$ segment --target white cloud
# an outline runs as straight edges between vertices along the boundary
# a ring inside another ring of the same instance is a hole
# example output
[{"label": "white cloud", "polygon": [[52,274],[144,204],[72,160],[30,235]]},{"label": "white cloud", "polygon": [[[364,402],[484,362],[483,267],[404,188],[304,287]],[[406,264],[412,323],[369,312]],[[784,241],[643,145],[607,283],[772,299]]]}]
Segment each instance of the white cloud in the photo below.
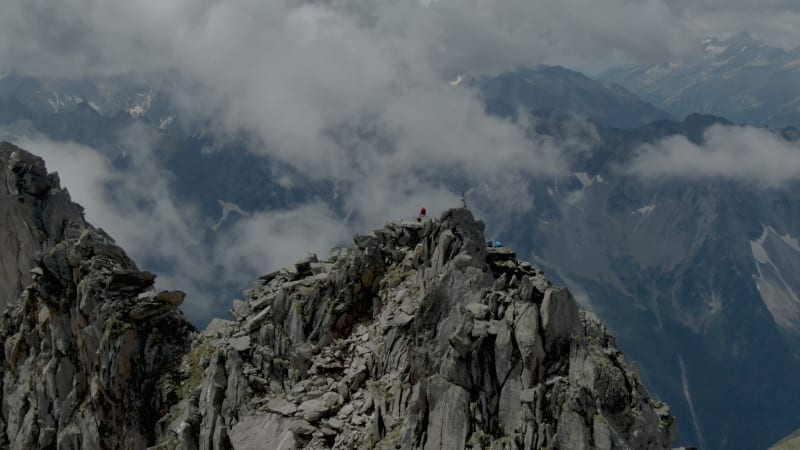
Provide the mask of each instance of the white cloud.
[{"label": "white cloud", "polygon": [[[414,0],[347,0],[289,3],[276,0],[169,1],[146,0],[133,3],[120,0],[12,0],[3,4],[1,60],[17,69],[48,74],[82,75],[87,71],[103,73],[166,67],[191,70],[192,65],[208,66],[217,60],[260,65],[263,57],[273,62],[289,63],[287,70],[299,64],[315,69],[326,68],[331,83],[357,83],[340,76],[359,69],[370,79],[380,79],[381,64],[369,64],[381,60],[405,60],[416,64],[402,69],[411,73],[432,66],[442,71],[465,70],[496,70],[565,53],[588,56],[614,51],[650,55],[673,50],[682,39],[680,17],[665,1],[643,0],[606,0],[601,4],[588,0],[507,1],[490,3],[479,0],[441,0],[427,4]],[[299,83],[317,74],[300,74]],[[229,78],[235,78],[243,71],[230,70]],[[279,75],[284,69],[276,64],[271,68]],[[253,68],[249,64],[222,68]]]},{"label": "white cloud", "polygon": [[800,147],[795,143],[789,142],[767,130],[751,127],[714,125],[705,131],[703,145],[697,145],[682,136],[672,136],[650,145],[643,145],[638,156],[630,162],[626,170],[644,178],[660,177],[693,179],[715,177],[728,178],[752,183],[762,186],[775,186],[800,178]]},{"label": "white cloud", "polygon": [[[0,73],[11,71],[41,76],[76,78],[135,72],[138,77],[167,87],[180,110],[179,118],[208,120],[215,134],[253,138],[252,150],[291,166],[307,180],[336,184],[336,202],[350,218],[345,223],[325,206],[331,199],[314,199],[281,212],[257,212],[230,228],[251,239],[269,230],[274,239],[264,238],[251,246],[224,235],[214,254],[203,243],[202,231],[210,224],[188,205],[177,204],[169,194],[169,174],[156,165],[149,139],[137,132],[125,142],[131,158],[131,172],[117,171],[90,149],[37,139],[21,143],[59,169],[78,202],[85,203],[89,220],[105,228],[138,260],[162,260],[175,267],[170,279],[163,274],[161,280],[192,291],[211,309],[229,299],[216,298],[205,289],[221,270],[254,271],[309,251],[308,247],[327,247],[347,233],[378,226],[390,218],[412,217],[422,204],[432,212],[458,204],[459,191],[474,188],[470,206],[498,215],[531,209],[534,199],[524,186],[531,177],[567,173],[564,151],[586,151],[585,139],[597,139],[591,128],[580,126],[581,139],[534,136],[528,123],[488,117],[479,98],[466,87],[452,87],[446,82],[459,73],[492,73],[520,65],[578,62],[597,65],[620,59],[644,62],[669,60],[692,54],[702,35],[722,29],[756,11],[761,29],[777,30],[773,39],[789,36],[798,7],[780,0],[752,6],[740,0],[723,19],[717,19],[721,1],[611,0],[511,0],[496,2],[477,0],[345,0],[294,2],[279,0],[56,0],[7,0],[0,16]],[[636,162],[638,173],[657,173],[663,157],[682,171],[718,167],[721,174],[785,178],[794,172],[782,164],[758,168],[744,150],[732,151],[712,133],[707,153],[697,157],[688,143],[673,139],[668,159],[653,148]],[[281,223],[299,223],[319,239],[309,243]],[[791,153],[774,139],[770,141],[777,161]],[[725,161],[749,161],[755,169],[744,171]],[[284,176],[283,182],[295,185],[306,181]]]},{"label": "white cloud", "polygon": [[7,0],[0,18],[0,72],[11,69],[40,75],[77,77],[95,74],[173,70],[180,75],[190,74],[203,86],[205,75],[235,84],[242,93],[254,94],[253,82],[289,81],[271,93],[271,99],[292,108],[294,88],[308,88],[309,95],[325,95],[332,110],[350,99],[358,104],[363,96],[388,78],[399,83],[430,71],[448,77],[464,71],[496,71],[523,64],[575,62],[598,65],[617,57],[640,62],[661,62],[701,51],[696,45],[705,34],[728,35],[747,30],[772,44],[796,47],[800,41],[795,31],[800,23],[800,6],[792,0],[602,0],[559,0],[486,2],[482,0],[440,0],[426,3],[418,0],[346,0],[297,2],[242,0],[188,0],[127,2],[123,0]]},{"label": "white cloud", "polygon": [[184,309],[192,320],[202,321],[217,313],[228,301],[214,297],[213,259],[203,245],[202,220],[190,205],[177,204],[170,193],[168,173],[156,166],[146,131],[135,127],[127,132],[121,141],[126,143],[129,166],[127,170],[118,170],[96,150],[74,143],[53,141],[38,135],[19,136],[14,143],[44,158],[49,171],[58,171],[63,186],[68,189],[74,201],[84,206],[87,221],[109,233],[142,268],[154,270],[159,274],[156,286],[162,289],[181,289],[188,293],[188,302]]},{"label": "white cloud", "polygon": [[316,202],[302,205],[294,209],[262,212],[251,217],[238,221],[235,226],[219,239],[215,246],[215,262],[221,265],[230,278],[242,283],[252,282],[255,277],[288,265],[310,253],[314,253],[321,259],[326,258],[334,245],[352,245],[352,233],[341,219],[323,203]]},{"label": "white cloud", "polygon": [[669,6],[677,17],[686,24],[687,30],[694,35],[702,34],[726,38],[742,32],[748,32],[760,41],[772,46],[780,47],[789,50],[800,46],[800,37],[796,31],[800,25],[800,3],[790,0],[766,0],[762,1],[744,0],[677,0],[669,2]]},{"label": "white cloud", "polygon": [[[716,1],[670,3],[662,0],[563,0],[486,2],[482,0],[441,0],[434,2],[374,0],[287,3],[279,0],[128,1],[60,0],[57,5],[43,0],[11,0],[0,19],[0,70],[70,77],[134,71],[148,78],[168,78],[172,94],[186,115],[206,119],[230,134],[246,133],[258,137],[257,150],[295,166],[307,177],[356,183],[376,167],[392,169],[389,178],[399,173],[426,173],[425,182],[433,184],[455,166],[477,184],[503,179],[496,175],[531,176],[564,171],[558,153],[526,141],[523,127],[484,114],[482,103],[466,88],[454,89],[446,83],[454,74],[495,72],[515,66],[566,60],[601,63],[617,57],[643,61],[669,59],[700,49],[695,45],[712,24],[707,17],[720,10]],[[758,11],[775,16],[791,7],[784,2],[772,2]]]}]

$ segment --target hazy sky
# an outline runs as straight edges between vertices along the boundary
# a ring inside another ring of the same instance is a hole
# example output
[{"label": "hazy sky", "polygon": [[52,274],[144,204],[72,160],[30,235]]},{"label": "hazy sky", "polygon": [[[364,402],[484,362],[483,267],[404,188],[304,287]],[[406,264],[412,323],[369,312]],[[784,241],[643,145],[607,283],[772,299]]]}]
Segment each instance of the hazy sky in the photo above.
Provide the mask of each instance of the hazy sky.
[{"label": "hazy sky", "polygon": [[[134,173],[117,172],[93,150],[31,136],[21,143],[46,157],[51,168],[59,169],[76,200],[86,205],[89,219],[106,228],[136,258],[155,257],[172,262],[177,269],[159,279],[175,288],[186,286],[198,297],[186,307],[200,318],[227,301],[204,294],[204,284],[218,276],[238,283],[313,251],[325,254],[330,244],[346,241],[349,235],[418,209],[423,203],[434,211],[458,204],[453,177],[474,189],[477,207],[488,204],[509,212],[522,212],[534,207],[525,180],[569,172],[563,152],[581,150],[586,141],[531,136],[525,117],[517,123],[488,116],[475,92],[447,84],[458,74],[486,74],[541,63],[563,63],[574,67],[597,68],[621,62],[659,62],[699,58],[702,37],[747,31],[770,44],[788,47],[799,45],[800,3],[792,1],[689,0],[340,0],[318,1],[252,0],[5,0],[0,8],[0,73],[12,71],[37,76],[76,78],[134,72],[148,80],[166,84],[183,118],[212,119],[214,128],[224,134],[245,133],[256,137],[255,150],[292,166],[311,180],[335,183],[338,197],[349,214],[346,222],[316,198],[283,211],[255,211],[222,236],[211,251],[200,244],[194,230],[206,224],[194,209],[173,201],[164,170],[155,166],[147,130],[135,129],[125,138],[132,155]],[[649,147],[631,171],[665,175],[691,166],[699,176],[720,175],[761,179],[777,170],[781,179],[798,176],[785,163],[795,164],[796,154],[762,132],[713,130],[706,154],[677,138]],[[772,150],[770,162],[752,160],[738,150],[766,138]],[[98,194],[105,183],[114,183],[128,194],[124,201]],[[740,146],[727,150],[731,138],[746,138]],[[575,127],[591,130],[590,125],[576,121]]]},{"label": "hazy sky", "polygon": [[198,70],[222,63],[232,79],[265,65],[296,69],[323,69],[331,74],[330,82],[344,81],[333,74],[358,72],[359,77],[351,82],[397,77],[398,64],[413,63],[402,70],[412,72],[431,70],[446,77],[462,71],[495,71],[519,64],[570,61],[601,66],[616,58],[655,63],[692,55],[700,38],[707,35],[725,36],[746,30],[769,44],[787,47],[799,46],[800,4],[791,0],[544,0],[533,2],[521,0],[400,0],[263,1],[247,0],[145,0],[134,2],[119,0],[6,0],[3,4],[0,28],[0,70],[18,70],[53,76],[170,68],[196,76]]}]

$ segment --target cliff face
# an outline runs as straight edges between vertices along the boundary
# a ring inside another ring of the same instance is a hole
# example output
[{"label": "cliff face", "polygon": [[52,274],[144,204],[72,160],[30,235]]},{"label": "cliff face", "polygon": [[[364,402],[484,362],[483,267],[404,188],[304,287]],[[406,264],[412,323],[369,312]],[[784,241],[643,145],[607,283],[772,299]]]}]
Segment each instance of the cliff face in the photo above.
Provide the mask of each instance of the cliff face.
[{"label": "cliff face", "polygon": [[158,395],[157,387],[186,351],[192,327],[177,309],[182,293],[157,293],[151,289],[155,275],[138,271],[133,261],[103,232],[85,223],[80,206],[71,202],[68,192],[60,188],[57,176],[48,175],[41,159],[7,144],[0,145],[0,207],[9,219],[0,223],[3,240],[3,315],[0,319],[2,406],[0,445],[5,448],[23,449],[38,448],[78,449],[107,448],[143,448],[154,441],[154,425],[160,412],[175,401]]},{"label": "cliff face", "polygon": [[6,143],[0,143],[0,215],[3,219],[0,224],[0,308],[15,303],[22,288],[30,284],[31,278],[30,270],[34,264],[34,258],[42,249],[44,245],[54,245],[63,231],[60,229],[64,220],[80,220],[82,216],[80,207],[70,202],[66,193],[60,190],[57,176],[48,176],[43,161]]},{"label": "cliff face", "polygon": [[291,448],[512,449],[550,448],[651,449],[669,448],[675,424],[667,406],[651,399],[599,321],[579,309],[568,291],[552,286],[536,268],[518,260],[510,249],[486,249],[482,225],[465,209],[448,210],[437,221],[395,223],[356,238],[354,247],[334,251],[327,261],[309,258],[258,280],[233,307],[234,321],[214,320],[203,333],[195,333],[178,309],[183,293],[153,291],[153,274],[142,272],[106,234],[86,224],[55,176],[47,174],[40,159],[6,144],[0,148],[3,176],[0,205],[17,216],[0,227],[6,242],[20,243],[18,252],[2,260],[4,277],[14,283],[17,295],[5,297],[5,312],[0,322],[0,338],[5,350],[2,359],[2,438],[11,448],[287,449]]}]

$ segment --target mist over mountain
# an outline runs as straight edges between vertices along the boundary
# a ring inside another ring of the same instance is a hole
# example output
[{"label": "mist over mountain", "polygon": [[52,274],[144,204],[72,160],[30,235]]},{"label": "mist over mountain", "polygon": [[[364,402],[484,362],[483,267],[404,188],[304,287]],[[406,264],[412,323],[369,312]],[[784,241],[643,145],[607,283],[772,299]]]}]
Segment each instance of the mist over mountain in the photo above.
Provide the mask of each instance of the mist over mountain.
[{"label": "mist over mountain", "polygon": [[84,221],[82,207],[72,202],[56,174],[48,173],[41,159],[6,142],[0,142],[0,208],[9,219],[0,225],[4,244],[15,244],[15,255],[0,254],[0,266],[5,288],[1,294],[0,340],[10,353],[0,364],[3,375],[0,444],[13,448],[239,449],[422,448],[430,449],[487,448],[669,448],[674,438],[674,420],[667,405],[652,399],[599,320],[579,308],[567,289],[554,287],[532,264],[517,260],[512,249],[485,247],[484,225],[465,208],[445,211],[439,219],[395,222],[353,238],[354,246],[337,249],[321,261],[314,255],[261,277],[233,307],[234,320],[215,319],[202,334],[189,324],[179,308],[187,295],[181,291],[157,291],[152,287],[157,274],[140,270],[111,237]]},{"label": "mist over mountain", "polygon": [[[574,166],[575,174],[536,184],[537,206],[534,213],[518,219],[502,238],[520,246],[517,234],[526,228],[532,237],[527,247],[542,264],[576,292],[577,297],[609,322],[661,399],[669,399],[678,413],[683,437],[691,436],[705,448],[763,448],[779,439],[795,423],[798,393],[791,379],[798,368],[798,296],[793,274],[800,260],[796,238],[800,226],[796,180],[771,183],[750,172],[750,182],[735,181],[736,171],[720,176],[721,159],[698,174],[691,172],[706,162],[700,159],[670,168],[668,158],[649,160],[648,141],[679,140],[696,156],[717,147],[731,149],[732,142],[720,135],[726,126],[724,120],[690,115],[683,123],[657,122],[626,136],[614,129],[599,129],[603,144],[593,154]],[[790,146],[791,163],[800,156],[797,146]],[[745,141],[750,131],[742,130],[736,142]],[[654,154],[678,150],[662,145]],[[755,381],[765,379],[776,380],[774,384]],[[776,146],[783,138],[775,132]],[[620,173],[619,166],[630,168]]]},{"label": "mist over mountain", "polygon": [[[236,334],[273,299],[270,287],[233,304],[252,280],[299,260],[272,288],[300,289],[295,299],[315,306],[322,297],[303,295],[332,260],[304,260],[310,251],[323,257],[367,229],[400,239],[386,222],[414,218],[423,206],[434,215],[465,204],[486,223],[485,238],[505,242],[571,291],[574,300],[606,322],[655,398],[668,402],[677,419],[677,443],[724,449],[767,448],[800,427],[796,374],[800,311],[797,279],[800,149],[796,110],[800,4],[786,1],[549,0],[490,3],[472,0],[299,2],[234,0],[184,2],[64,1],[57,6],[41,1],[9,0],[0,16],[0,137],[42,156],[57,173],[48,186],[67,186],[89,222],[103,229],[92,242],[73,242],[87,264],[106,250],[106,233],[144,270],[159,274],[153,291],[186,291],[185,314],[200,328],[236,305]],[[311,360],[324,372],[337,357],[357,368],[363,355],[322,345],[318,354],[261,353],[235,371],[226,366],[284,339],[279,334],[253,332],[250,348],[243,340],[210,355],[201,350],[183,372],[193,381],[220,379],[254,382],[288,380],[316,396],[323,379],[286,378],[284,360],[296,370]],[[220,443],[246,405],[231,399],[220,409],[191,397],[170,420],[177,439],[192,443],[200,428],[205,444]],[[571,409],[586,421],[564,414],[576,444],[608,442],[601,420],[583,402]],[[5,426],[22,440],[53,437],[50,420],[15,406],[18,415]],[[296,334],[292,346],[325,329],[307,314],[295,316],[279,302],[270,304],[292,319],[268,322]],[[375,410],[373,437],[390,437],[405,406],[387,402]],[[34,330],[51,329],[45,313],[36,299],[19,303],[38,308],[10,313]],[[516,424],[521,445],[556,441],[557,431]],[[500,440],[508,430],[487,419],[496,409],[480,407],[461,423],[479,424]],[[291,431],[294,444],[334,436],[313,421]],[[484,339],[481,325],[452,341],[459,352]],[[295,411],[272,423],[249,418],[288,439],[283,426],[300,418]],[[120,305],[138,300],[102,288],[107,272],[90,277]],[[36,343],[10,324],[6,342]],[[483,369],[471,372],[491,393],[497,386]],[[95,402],[109,380],[84,383]],[[336,433],[349,442],[363,442],[364,430]],[[158,435],[146,418],[138,429],[153,443]],[[464,392],[435,383],[460,405]],[[425,411],[447,417],[432,406],[439,397],[425,395]],[[169,309],[147,295],[145,312]],[[19,388],[16,405],[33,404],[28,391]],[[530,409],[554,420],[564,409]],[[6,245],[2,261],[17,261],[15,247]],[[420,421],[404,434],[422,442]],[[27,279],[12,271],[14,287],[26,289]],[[80,317],[50,334],[85,325]],[[550,372],[561,374],[567,359],[559,359]],[[349,346],[366,334],[342,335]],[[86,414],[112,410],[97,402]],[[322,409],[342,404],[329,394]],[[132,261],[114,257],[115,264],[131,269]],[[194,406],[209,418],[198,425]],[[428,353],[438,361],[446,345]],[[106,342],[123,345],[115,331]],[[313,401],[294,394],[285,401]],[[461,382],[470,397],[479,391]],[[133,284],[154,281],[143,274]],[[141,411],[159,411],[157,401]],[[656,432],[650,442],[667,442]],[[365,420],[351,411],[348,420]]]},{"label": "mist over mountain", "polygon": [[742,33],[726,39],[707,38],[702,41],[703,56],[699,61],[620,66],[601,73],[598,77],[607,82],[617,83],[679,118],[692,113],[716,114],[738,123],[748,123],[775,127],[800,126],[800,47],[789,50],[770,46],[755,39],[749,33]]},{"label": "mist over mountain", "polygon": [[[727,119],[694,114],[682,121],[658,120],[634,129],[606,127],[580,119],[570,101],[561,109],[526,111],[527,102],[519,101],[513,120],[527,120],[532,139],[560,144],[567,172],[548,179],[519,180],[521,189],[530,192],[533,208],[510,214],[495,202],[483,200],[479,188],[468,195],[468,201],[486,214],[491,236],[514,245],[520,252],[536,259],[549,273],[576,293],[577,300],[606,320],[655,393],[678,413],[679,440],[716,448],[749,448],[770,445],[796,426],[792,373],[796,370],[800,315],[794,299],[799,291],[792,278],[800,256],[793,239],[800,235],[795,181],[800,160],[795,129],[776,131],[733,126]],[[6,132],[42,149],[42,141],[23,137],[33,132],[95,148],[109,162],[110,178],[100,180],[110,194],[94,206],[114,211],[116,200],[139,192],[142,176],[163,178],[167,183],[136,201],[154,202],[155,211],[175,211],[182,219],[147,227],[168,241],[190,233],[199,240],[186,249],[171,247],[166,251],[143,244],[153,237],[123,233],[146,268],[164,273],[169,288],[185,288],[207,306],[188,313],[202,324],[215,315],[224,315],[248,274],[271,269],[270,262],[287,253],[288,227],[298,228],[300,216],[283,212],[317,198],[332,214],[314,220],[323,224],[346,220],[347,210],[337,197],[334,184],[317,183],[282,163],[255,155],[247,138],[218,140],[212,133],[184,135],[122,113],[108,117],[82,106],[60,113],[41,112],[6,122]],[[514,102],[521,90],[519,72],[495,78],[489,84],[506,80],[514,89],[498,89],[487,106]],[[549,71],[544,80],[573,86],[572,95],[580,97],[579,85],[600,86],[571,71]],[[324,237],[317,245],[307,239],[319,225],[298,229],[296,248],[310,243],[320,253],[338,241]],[[646,103],[608,103],[605,117],[624,111],[625,106]],[[85,152],[56,144],[57,152],[85,159]],[[521,98],[545,98],[541,81]],[[205,268],[186,260],[199,259],[218,262]],[[753,389],[752,379],[773,379]],[[346,235],[346,231],[325,226],[326,232]],[[125,230],[118,218],[108,223]],[[130,145],[145,136],[147,145]],[[109,217],[124,217],[124,209]],[[766,404],[774,414],[762,414]],[[242,248],[242,239],[254,239]],[[614,90],[599,90],[610,97]]]},{"label": "mist over mountain", "polygon": [[481,78],[471,82],[482,94],[486,103],[487,110],[494,114],[502,116],[511,116],[516,114],[520,108],[540,114],[545,113],[570,114],[588,119],[605,126],[621,128],[637,128],[654,121],[671,118],[669,114],[641,100],[635,95],[618,85],[605,85],[580,73],[556,66],[542,66],[534,69],[520,69],[491,77]]},{"label": "mist over mountain", "polygon": [[74,111],[80,105],[86,105],[103,115],[111,117],[124,112],[135,118],[141,118],[168,120],[168,115],[159,118],[158,113],[163,113],[167,104],[165,93],[152,86],[146,87],[130,76],[101,77],[103,79],[83,79],[79,80],[33,77],[11,73],[0,78],[0,97],[14,97],[31,112],[42,114],[47,113],[62,113]]}]

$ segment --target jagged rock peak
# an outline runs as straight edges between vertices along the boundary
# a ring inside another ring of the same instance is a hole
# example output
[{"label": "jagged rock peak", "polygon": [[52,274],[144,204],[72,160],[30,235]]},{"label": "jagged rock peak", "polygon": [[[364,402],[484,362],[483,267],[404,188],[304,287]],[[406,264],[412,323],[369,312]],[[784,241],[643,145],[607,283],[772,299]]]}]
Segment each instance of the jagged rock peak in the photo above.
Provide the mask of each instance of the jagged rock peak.
[{"label": "jagged rock peak", "polygon": [[3,242],[0,264],[4,278],[0,322],[2,416],[0,420],[0,447],[18,449],[139,449],[155,442],[155,421],[176,401],[160,387],[187,351],[193,329],[176,307],[183,293],[153,291],[154,274],[139,271],[133,261],[101,230],[93,228],[84,221],[81,208],[70,200],[55,174],[48,174],[41,159],[8,143],[0,143],[0,210],[3,214],[0,231]]},{"label": "jagged rock peak", "polygon": [[82,221],[82,211],[79,206],[71,202],[67,193],[62,189],[57,175],[47,173],[43,160],[6,142],[0,142],[0,215],[3,219],[0,223],[0,294],[0,309],[15,301],[22,288],[31,282],[31,272],[35,255],[41,251],[43,245],[54,245],[63,233],[63,223],[70,221]]},{"label": "jagged rock peak", "polygon": [[234,321],[214,320],[195,342],[181,369],[180,400],[158,424],[159,448],[311,449],[539,449],[654,449],[669,448],[674,436],[674,420],[667,406],[650,398],[637,375],[630,371],[605,328],[590,314],[580,310],[567,290],[554,287],[538,270],[505,248],[486,248],[482,225],[464,208],[445,211],[439,219],[422,222],[402,221],[354,238],[354,247],[333,250],[327,261],[312,255],[286,268],[264,276],[233,306]]},{"label": "jagged rock peak", "polygon": [[0,212],[9,219],[0,222],[2,297],[0,324],[1,416],[0,448],[29,449],[398,449],[668,449],[674,434],[674,421],[667,406],[650,398],[638,377],[628,369],[613,339],[593,316],[580,310],[567,290],[554,287],[536,267],[518,260],[512,249],[485,247],[483,225],[466,209],[449,210],[436,220],[396,222],[355,238],[353,247],[335,250],[323,261],[312,255],[284,269],[261,277],[232,308],[234,321],[216,319],[200,334],[180,314],[183,292],[155,292],[153,273],[142,271],[108,235],[85,222],[81,211],[40,159],[5,142],[0,145]]}]

